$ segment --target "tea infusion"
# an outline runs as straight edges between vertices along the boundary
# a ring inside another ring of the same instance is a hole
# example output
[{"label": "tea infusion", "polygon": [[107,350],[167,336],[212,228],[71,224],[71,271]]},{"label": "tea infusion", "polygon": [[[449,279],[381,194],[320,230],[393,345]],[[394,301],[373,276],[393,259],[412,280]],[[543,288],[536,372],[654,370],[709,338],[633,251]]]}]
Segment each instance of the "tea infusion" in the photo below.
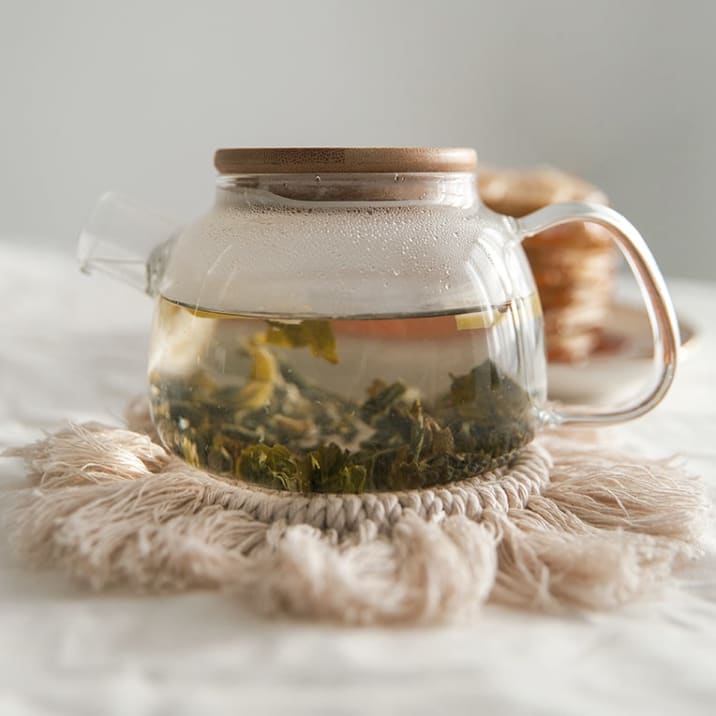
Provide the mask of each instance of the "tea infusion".
[{"label": "tea infusion", "polygon": [[[160,299],[150,358],[151,405],[157,430],[167,447],[194,465],[225,476],[272,488],[301,492],[355,493],[425,487],[471,477],[499,464],[534,437],[536,405],[544,396],[528,394],[521,385],[535,385],[543,352],[540,304],[534,296],[458,314],[414,317],[285,320],[279,316],[246,316],[212,313]],[[524,375],[525,365],[534,365],[534,375]]]}]

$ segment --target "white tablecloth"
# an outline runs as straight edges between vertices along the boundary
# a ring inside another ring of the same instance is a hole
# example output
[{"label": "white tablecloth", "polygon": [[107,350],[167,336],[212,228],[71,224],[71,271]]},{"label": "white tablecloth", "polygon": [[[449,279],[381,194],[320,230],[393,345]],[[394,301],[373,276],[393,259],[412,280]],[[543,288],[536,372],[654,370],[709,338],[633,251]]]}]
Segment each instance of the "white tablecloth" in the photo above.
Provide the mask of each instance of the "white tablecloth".
[{"label": "white tablecloth", "polygon": [[[69,583],[60,573],[30,573],[12,561],[3,544],[0,556],[0,716],[56,713],[78,715],[288,714],[477,713],[493,714],[716,713],[716,558],[713,550],[659,598],[608,614],[550,617],[489,608],[476,626],[407,630],[359,629],[256,619],[228,596],[209,593],[156,597],[116,593],[93,595]],[[111,281],[78,275],[70,257],[22,248],[20,242],[0,244],[0,447],[30,441],[70,419],[119,422],[127,398],[143,390],[146,342],[152,306],[147,298]],[[716,284],[675,281],[671,283],[678,310],[702,330],[699,343],[683,366],[672,392],[656,411],[638,422],[613,430],[613,437],[627,446],[661,455],[677,452],[685,456],[689,468],[716,486]],[[20,462],[0,459],[0,484],[4,490],[23,482]]]}]

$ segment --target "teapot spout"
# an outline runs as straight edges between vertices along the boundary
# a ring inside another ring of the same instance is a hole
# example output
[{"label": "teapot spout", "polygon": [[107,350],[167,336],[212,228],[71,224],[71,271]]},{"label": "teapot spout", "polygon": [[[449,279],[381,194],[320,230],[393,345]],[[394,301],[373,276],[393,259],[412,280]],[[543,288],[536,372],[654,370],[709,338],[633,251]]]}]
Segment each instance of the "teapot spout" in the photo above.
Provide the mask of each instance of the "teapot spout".
[{"label": "teapot spout", "polygon": [[109,192],[101,197],[79,237],[77,248],[77,257],[81,271],[89,274],[98,271],[128,284],[150,295],[155,295],[158,291],[172,244],[179,228],[176,223],[140,206],[133,200],[119,193]]}]

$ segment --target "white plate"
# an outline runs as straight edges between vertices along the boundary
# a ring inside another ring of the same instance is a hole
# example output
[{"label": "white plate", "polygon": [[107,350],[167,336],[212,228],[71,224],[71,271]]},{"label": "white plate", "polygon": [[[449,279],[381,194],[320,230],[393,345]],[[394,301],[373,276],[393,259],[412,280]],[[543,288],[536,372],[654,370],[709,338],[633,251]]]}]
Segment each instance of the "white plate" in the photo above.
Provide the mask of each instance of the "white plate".
[{"label": "white plate", "polygon": [[[552,362],[548,364],[548,390],[550,399],[568,402],[598,404],[611,404],[629,400],[643,390],[653,374],[652,355],[653,347],[650,326],[644,309],[618,303],[613,308],[607,322],[611,328],[605,337],[604,347],[586,361],[572,364]],[[698,335],[692,324],[679,319],[681,339],[680,361],[684,358],[693,347]]]}]

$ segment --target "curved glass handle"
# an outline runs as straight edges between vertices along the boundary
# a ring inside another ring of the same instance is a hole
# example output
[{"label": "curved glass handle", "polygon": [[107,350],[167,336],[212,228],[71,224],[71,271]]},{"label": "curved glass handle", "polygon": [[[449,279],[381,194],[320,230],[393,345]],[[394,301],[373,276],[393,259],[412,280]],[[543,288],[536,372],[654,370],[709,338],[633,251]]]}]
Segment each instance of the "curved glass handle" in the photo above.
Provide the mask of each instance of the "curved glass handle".
[{"label": "curved glass handle", "polygon": [[542,417],[546,424],[558,425],[562,424],[601,425],[626,421],[641,416],[656,406],[666,394],[674,378],[680,341],[677,319],[664,279],[645,241],[635,227],[622,215],[610,208],[602,205],[582,202],[570,202],[548,206],[517,220],[518,239],[522,240],[550,228],[574,221],[596,223],[610,230],[635,277],[644,300],[652,332],[654,347],[653,360],[659,371],[656,382],[630,404],[619,408],[601,411],[597,409],[564,406],[563,410],[547,411]]}]

